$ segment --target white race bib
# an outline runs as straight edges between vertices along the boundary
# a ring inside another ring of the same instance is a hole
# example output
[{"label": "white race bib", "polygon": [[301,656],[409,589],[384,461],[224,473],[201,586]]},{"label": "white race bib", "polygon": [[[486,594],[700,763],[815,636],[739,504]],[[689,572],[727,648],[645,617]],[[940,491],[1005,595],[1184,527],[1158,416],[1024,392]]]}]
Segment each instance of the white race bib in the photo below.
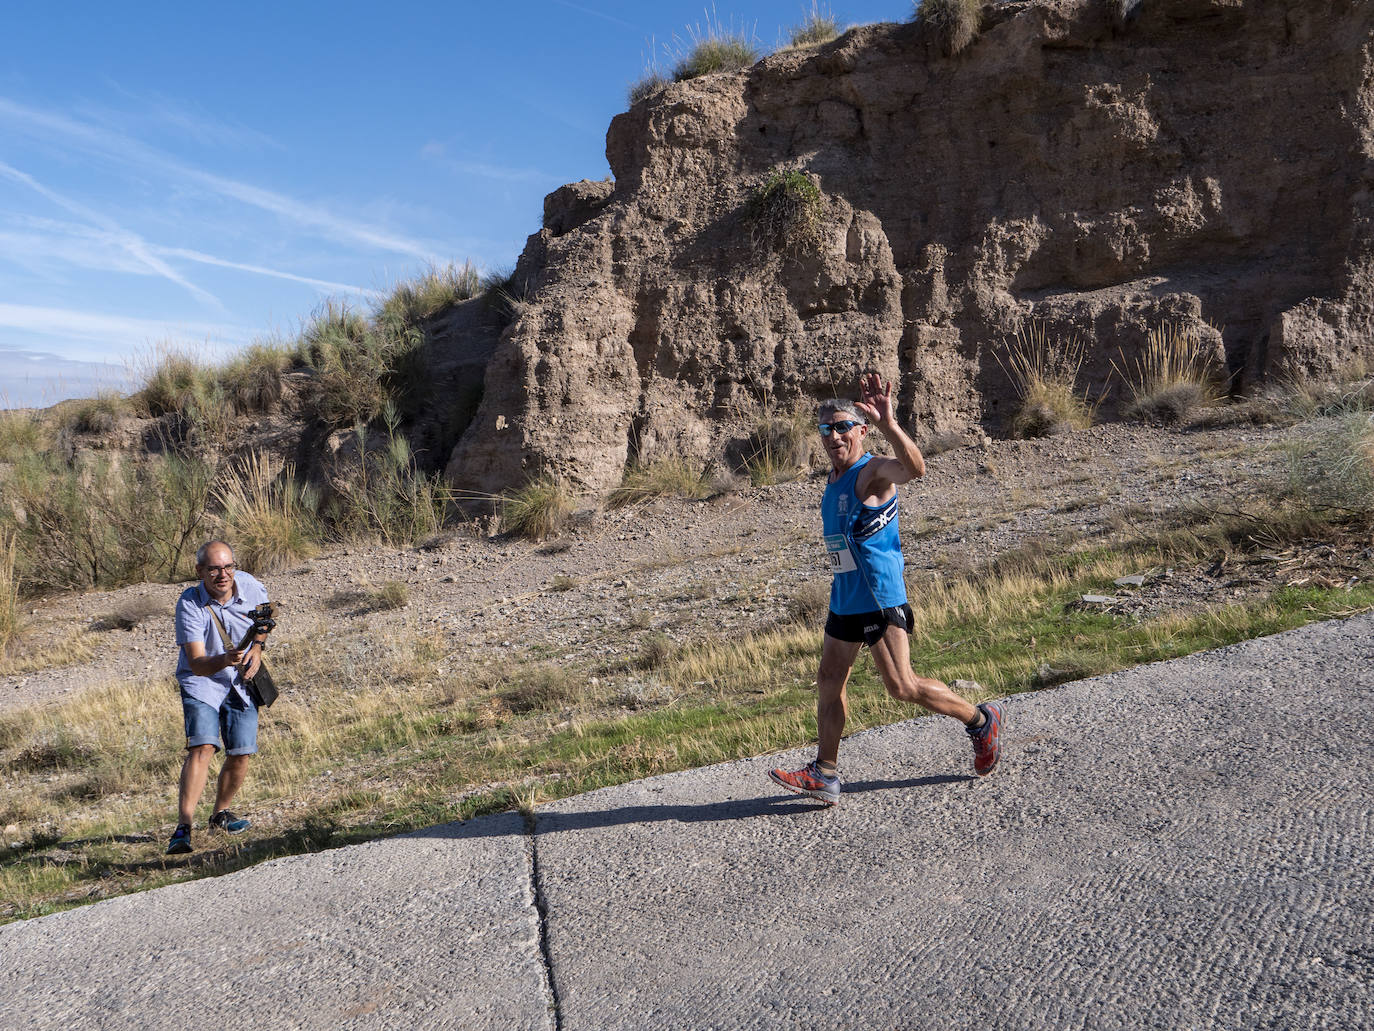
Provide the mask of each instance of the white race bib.
[{"label": "white race bib", "polygon": [[857,567],[854,557],[849,548],[847,540],[844,534],[827,535],[824,539],[829,565],[833,575],[857,571]]}]

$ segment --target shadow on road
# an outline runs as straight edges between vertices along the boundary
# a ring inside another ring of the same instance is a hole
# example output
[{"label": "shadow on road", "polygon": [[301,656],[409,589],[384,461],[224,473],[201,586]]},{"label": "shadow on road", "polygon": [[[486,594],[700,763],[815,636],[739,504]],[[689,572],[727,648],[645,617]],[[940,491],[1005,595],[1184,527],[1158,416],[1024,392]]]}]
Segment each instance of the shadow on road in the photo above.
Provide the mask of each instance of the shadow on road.
[{"label": "shadow on road", "polygon": [[[792,816],[807,810],[826,812],[831,808],[807,797],[779,792],[753,798],[686,804],[636,805],[604,810],[570,813],[551,811],[536,812],[536,833],[541,834],[653,822],[709,823],[773,816]],[[498,817],[484,817],[473,820],[439,825],[410,833],[407,837],[464,839],[527,833],[523,827]],[[843,795],[851,796],[873,791],[929,787],[975,780],[972,775],[934,775],[906,780],[874,780],[846,782]]]}]

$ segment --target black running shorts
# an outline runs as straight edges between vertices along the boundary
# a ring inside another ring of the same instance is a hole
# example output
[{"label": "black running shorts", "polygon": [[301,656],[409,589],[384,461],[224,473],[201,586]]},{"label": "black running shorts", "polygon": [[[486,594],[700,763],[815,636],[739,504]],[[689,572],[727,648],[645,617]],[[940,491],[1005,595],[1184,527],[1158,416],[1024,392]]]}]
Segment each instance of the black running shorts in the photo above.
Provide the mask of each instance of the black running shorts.
[{"label": "black running shorts", "polygon": [[871,647],[881,639],[889,625],[899,626],[911,635],[915,618],[908,603],[898,607],[887,608],[869,613],[849,615],[839,615],[830,611],[825,626],[825,634],[839,640],[853,643],[862,642]]}]

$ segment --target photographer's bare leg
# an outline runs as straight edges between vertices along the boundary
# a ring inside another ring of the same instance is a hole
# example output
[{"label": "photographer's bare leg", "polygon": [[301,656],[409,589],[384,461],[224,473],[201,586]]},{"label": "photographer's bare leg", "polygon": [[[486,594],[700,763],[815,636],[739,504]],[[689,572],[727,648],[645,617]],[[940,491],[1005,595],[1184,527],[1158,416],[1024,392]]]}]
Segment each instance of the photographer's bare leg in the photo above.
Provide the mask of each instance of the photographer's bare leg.
[{"label": "photographer's bare leg", "polygon": [[231,803],[244,781],[251,756],[246,754],[226,756],[218,778],[216,798],[214,809],[215,813],[228,809]]},{"label": "photographer's bare leg", "polygon": [[215,746],[207,744],[188,748],[179,783],[179,824],[193,824],[194,813],[200,801],[206,781],[210,763],[216,750]]}]

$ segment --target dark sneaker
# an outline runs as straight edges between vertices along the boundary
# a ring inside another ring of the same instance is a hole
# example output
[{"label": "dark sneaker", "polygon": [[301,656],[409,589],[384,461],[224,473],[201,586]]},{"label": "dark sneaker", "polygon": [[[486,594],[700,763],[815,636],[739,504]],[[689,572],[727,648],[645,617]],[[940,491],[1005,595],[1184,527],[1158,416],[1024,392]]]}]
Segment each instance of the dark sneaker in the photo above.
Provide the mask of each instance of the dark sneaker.
[{"label": "dark sneaker", "polygon": [[841,784],[839,777],[821,774],[814,761],[806,766],[796,771],[787,771],[780,769],[770,770],[768,775],[774,782],[792,792],[809,796],[831,805],[837,804],[840,798]]},{"label": "dark sneaker", "polygon": [[183,854],[192,852],[191,835],[191,826],[187,824],[179,824],[170,840],[165,854]]},{"label": "dark sneaker", "polygon": [[230,834],[236,834],[244,832],[251,825],[248,819],[237,816],[229,810],[221,810],[213,815],[209,822],[209,827],[220,829]]},{"label": "dark sneaker", "polygon": [[968,730],[974,748],[974,768],[978,776],[985,776],[991,773],[997,765],[1000,757],[1000,735],[1002,724],[1002,709],[999,703],[984,703],[976,706],[985,716],[985,723],[976,730]]}]

